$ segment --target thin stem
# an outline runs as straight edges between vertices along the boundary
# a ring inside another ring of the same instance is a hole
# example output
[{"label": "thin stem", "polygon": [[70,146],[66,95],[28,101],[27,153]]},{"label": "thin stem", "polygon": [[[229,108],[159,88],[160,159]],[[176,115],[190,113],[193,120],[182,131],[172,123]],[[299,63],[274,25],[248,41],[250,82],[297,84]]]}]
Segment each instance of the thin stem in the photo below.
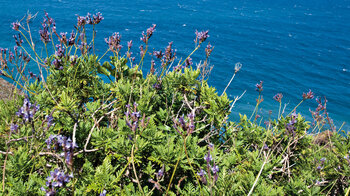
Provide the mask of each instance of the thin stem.
[{"label": "thin stem", "polygon": [[184,65],[182,64],[185,63],[185,61],[193,55],[195,51],[199,49],[201,44],[199,44],[187,57],[181,64],[180,66]]},{"label": "thin stem", "polygon": [[227,89],[230,85],[234,78],[237,72],[235,71],[233,75],[228,84],[221,95],[221,96],[225,93]]},{"label": "thin stem", "polygon": [[297,108],[298,107],[302,104],[300,103],[303,103],[304,99],[300,101],[297,105],[297,106],[296,105],[292,111],[291,109],[291,112],[286,116],[289,116],[294,110],[295,112]]},{"label": "thin stem", "polygon": [[106,49],[108,50],[97,60],[100,61],[107,53],[108,51],[109,53],[110,49]]},{"label": "thin stem", "polygon": [[181,158],[181,156],[183,152],[183,148],[184,149],[182,146],[181,151],[181,152],[176,164],[174,169],[169,183],[167,188],[166,195],[168,195],[168,192],[169,190],[173,179],[178,165]]},{"label": "thin stem", "polygon": [[132,162],[131,160],[131,162],[133,167],[133,171],[138,185],[138,189],[139,188],[141,193],[144,195],[145,195],[141,186],[140,183],[139,179],[137,175],[134,163],[134,154],[133,156],[134,152],[134,149],[135,145],[132,146],[131,157]]}]

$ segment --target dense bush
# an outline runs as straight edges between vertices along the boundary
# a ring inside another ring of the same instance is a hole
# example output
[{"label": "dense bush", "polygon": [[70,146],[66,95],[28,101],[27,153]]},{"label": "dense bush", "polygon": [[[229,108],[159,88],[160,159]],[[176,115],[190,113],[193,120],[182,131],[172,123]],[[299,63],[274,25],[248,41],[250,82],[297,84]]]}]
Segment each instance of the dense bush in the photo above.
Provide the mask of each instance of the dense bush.
[{"label": "dense bush", "polygon": [[[142,33],[139,64],[131,54],[132,41],[128,42],[126,55],[122,55],[121,37],[117,32],[105,40],[109,48],[101,58],[95,54],[95,26],[103,19],[100,13],[83,17],[79,16],[75,31],[68,37],[66,33],[57,34],[54,20],[46,14],[39,32],[47,57],[38,54],[30,29],[31,15],[25,21],[13,23],[13,29],[20,34],[15,36],[16,44],[14,50],[1,49],[1,74],[12,80],[26,94],[9,101],[0,101],[0,149],[2,193],[7,195],[175,195],[296,195],[349,194],[350,172],[350,142],[349,135],[337,133],[326,110],[326,100],[317,99],[319,107],[312,112],[315,122],[308,122],[294,109],[288,114],[280,111],[277,119],[266,121],[262,126],[259,122],[258,106],[262,101],[262,82],[256,85],[259,94],[256,107],[250,118],[243,114],[238,123],[227,120],[234,102],[230,101],[225,93],[219,97],[215,88],[208,86],[207,79],[211,69],[207,62],[213,48],[209,43],[205,48],[206,60],[194,67],[190,55],[175,64],[176,52],[172,47],[172,42],[162,51],[152,51],[151,65],[146,74],[142,71],[144,59],[148,54],[148,43],[155,30],[154,25]],[[195,51],[199,49],[209,36],[208,31],[196,32]],[[40,74],[28,73],[26,67],[29,62],[37,64]],[[92,29],[87,25],[92,25],[93,34],[91,42],[87,41],[86,31]],[[301,102],[314,97],[311,91],[304,94]],[[112,54],[109,60],[102,62],[107,51]],[[327,128],[331,130],[317,135],[312,134]],[[281,104],[282,94],[273,97]],[[242,68],[237,63],[235,73]],[[28,44],[25,48],[22,39]]]}]

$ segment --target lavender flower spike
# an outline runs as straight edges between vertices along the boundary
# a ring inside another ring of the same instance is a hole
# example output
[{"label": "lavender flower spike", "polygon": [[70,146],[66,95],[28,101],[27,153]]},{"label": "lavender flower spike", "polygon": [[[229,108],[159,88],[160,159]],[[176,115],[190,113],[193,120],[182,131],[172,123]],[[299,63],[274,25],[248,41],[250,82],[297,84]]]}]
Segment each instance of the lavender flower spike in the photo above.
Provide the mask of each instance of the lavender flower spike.
[{"label": "lavender flower spike", "polygon": [[208,31],[204,31],[198,32],[196,29],[195,35],[196,33],[196,38],[195,42],[197,43],[197,41],[199,41],[199,45],[200,44],[206,40],[209,36],[208,32],[210,31],[206,30]]},{"label": "lavender flower spike", "polygon": [[16,31],[18,31],[20,26],[20,23],[18,22],[14,22],[10,25],[12,25],[12,29]]}]

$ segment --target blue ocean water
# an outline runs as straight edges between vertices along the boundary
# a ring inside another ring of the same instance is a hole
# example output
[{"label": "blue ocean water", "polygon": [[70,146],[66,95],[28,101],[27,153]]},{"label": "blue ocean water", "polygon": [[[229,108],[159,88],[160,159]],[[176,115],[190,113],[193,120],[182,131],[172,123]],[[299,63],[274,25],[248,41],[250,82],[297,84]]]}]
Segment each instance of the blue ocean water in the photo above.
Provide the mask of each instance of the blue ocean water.
[{"label": "blue ocean water", "polygon": [[[210,62],[214,67],[209,80],[210,84],[217,88],[220,94],[226,86],[234,71],[235,62],[240,62],[244,65],[227,91],[232,100],[246,90],[244,97],[237,102],[233,110],[232,118],[237,119],[239,113],[251,114],[254,108],[258,94],[255,90],[255,86],[260,80],[264,81],[264,88],[263,92],[264,100],[260,107],[260,113],[266,120],[270,109],[274,117],[278,111],[279,104],[271,98],[277,93],[283,93],[283,102],[288,104],[286,109],[287,113],[302,99],[302,93],[311,89],[319,97],[326,96],[328,100],[327,107],[330,114],[338,128],[345,122],[343,129],[349,131],[350,123],[350,0],[320,0],[316,1],[286,0],[277,1],[271,0],[237,0],[227,1],[221,0],[183,1],[167,0],[130,1],[80,0],[71,1],[65,0],[33,0],[29,1],[21,0],[0,0],[0,47],[12,47],[14,43],[12,37],[15,32],[10,28],[10,23],[21,19],[27,11],[34,13],[39,12],[37,18],[33,23],[33,33],[37,34],[45,10],[56,20],[58,32],[70,32],[76,22],[75,14],[84,15],[88,12],[92,13],[101,12],[105,18],[97,27],[97,48],[102,52],[106,46],[103,39],[115,32],[120,32],[125,47],[127,41],[132,39],[134,43],[134,54],[138,53],[139,39],[142,31],[146,30],[152,24],[157,24],[156,32],[151,39],[150,47],[156,50],[164,49],[170,41],[174,41],[174,46],[177,50],[177,56],[185,58],[194,48],[194,30],[209,30],[210,37],[208,41],[215,47]],[[315,100],[308,100],[297,109],[311,121],[309,108],[314,109],[318,106]],[[204,58],[204,47],[192,57],[197,62]],[[35,71],[36,66],[30,68]]]}]

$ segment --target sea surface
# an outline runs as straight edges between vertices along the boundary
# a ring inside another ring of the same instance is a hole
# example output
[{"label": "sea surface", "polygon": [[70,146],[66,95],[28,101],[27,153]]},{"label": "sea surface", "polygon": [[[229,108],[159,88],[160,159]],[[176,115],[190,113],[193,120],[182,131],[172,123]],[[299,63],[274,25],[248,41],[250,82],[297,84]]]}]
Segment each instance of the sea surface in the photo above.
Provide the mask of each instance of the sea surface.
[{"label": "sea surface", "polygon": [[[210,59],[211,64],[214,68],[210,76],[209,83],[218,89],[218,94],[222,93],[234,72],[234,65],[238,62],[242,63],[243,67],[227,90],[228,96],[232,99],[246,91],[245,95],[235,104],[231,118],[235,120],[239,119],[239,113],[250,115],[254,109],[258,94],[255,90],[255,83],[263,81],[263,94],[264,100],[259,109],[259,113],[263,118],[262,122],[268,118],[271,109],[272,117],[277,116],[279,105],[272,97],[277,93],[283,93],[283,103],[287,104],[286,113],[293,109],[302,98],[302,93],[311,89],[317,97],[324,97],[328,99],[327,108],[338,129],[345,122],[343,129],[349,132],[350,124],[350,0],[238,0],[210,0],[194,1],[184,0],[180,1],[168,0],[132,1],[128,0],[76,0],[72,1],[64,0],[0,0],[0,47],[6,48],[12,48],[14,44],[12,36],[15,32],[11,28],[10,23],[19,20],[28,12],[34,14],[38,12],[37,18],[31,24],[35,41],[39,46],[38,31],[45,11],[56,20],[58,32],[72,32],[76,23],[76,14],[85,15],[89,13],[101,12],[105,19],[95,27],[97,31],[96,44],[98,54],[102,54],[107,46],[104,42],[104,38],[118,31],[122,36],[122,40],[125,50],[127,41],[134,40],[134,54],[138,56],[138,47],[141,43],[140,39],[141,33],[153,24],[157,24],[156,31],[150,41],[150,47],[155,50],[164,49],[171,40],[177,51],[178,59],[186,57],[194,48],[195,30],[209,30],[210,36],[207,40],[215,47]],[[309,109],[314,110],[317,106],[316,100],[307,100],[296,110],[304,115],[308,120],[312,121]],[[203,46],[192,58],[197,63],[205,58]],[[31,65],[30,70],[36,71],[36,65]]]}]

